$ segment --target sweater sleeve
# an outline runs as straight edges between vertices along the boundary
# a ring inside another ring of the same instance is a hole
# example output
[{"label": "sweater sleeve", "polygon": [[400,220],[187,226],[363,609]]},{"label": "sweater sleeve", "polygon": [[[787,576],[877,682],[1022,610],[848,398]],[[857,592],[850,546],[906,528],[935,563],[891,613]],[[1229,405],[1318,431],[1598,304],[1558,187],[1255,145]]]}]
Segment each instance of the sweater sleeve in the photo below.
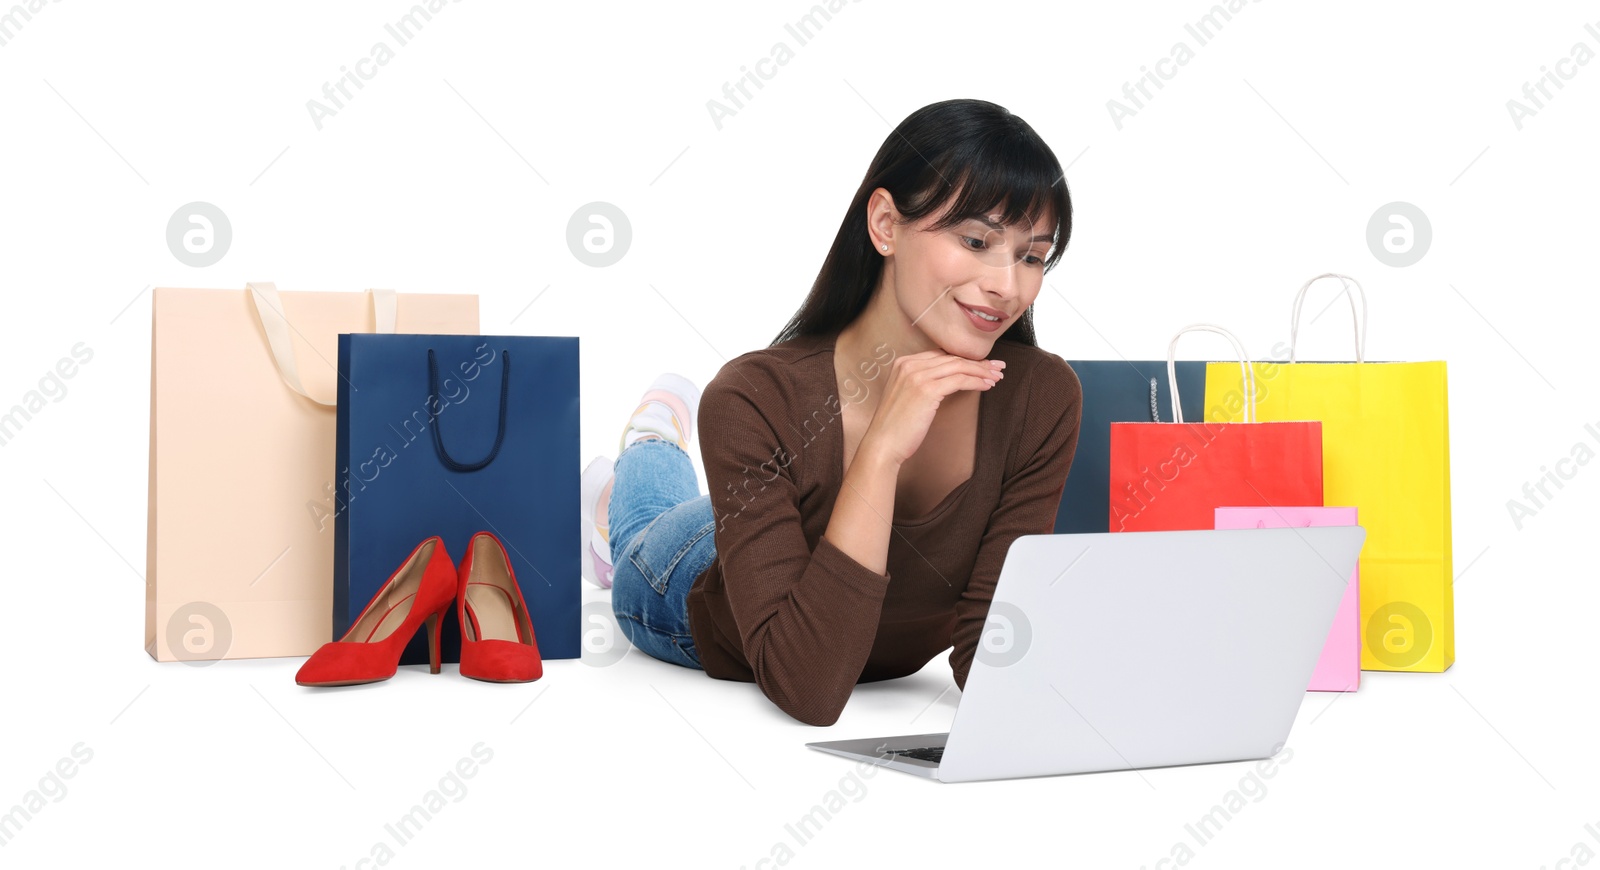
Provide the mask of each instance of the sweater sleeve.
[{"label": "sweater sleeve", "polygon": [[956,604],[950,663],[956,685],[963,691],[1005,557],[1014,539],[1024,534],[1053,534],[1056,516],[1078,440],[1082,409],[1081,383],[1069,365],[1057,355],[1050,354],[1030,372],[1026,415],[1012,467],[1003,483],[999,505],[988,522],[968,584]]},{"label": "sweater sleeve", "polygon": [[792,393],[766,361],[748,355],[728,363],[702,392],[698,415],[698,431],[708,486],[717,518],[715,539],[725,590],[745,657],[762,692],[785,713],[809,725],[831,725],[841,713],[870,655],[890,577],[863,566],[821,535],[813,549],[804,534],[794,473],[803,464],[830,461],[807,443],[806,431],[815,432],[821,425],[843,425],[836,408],[793,408]]}]

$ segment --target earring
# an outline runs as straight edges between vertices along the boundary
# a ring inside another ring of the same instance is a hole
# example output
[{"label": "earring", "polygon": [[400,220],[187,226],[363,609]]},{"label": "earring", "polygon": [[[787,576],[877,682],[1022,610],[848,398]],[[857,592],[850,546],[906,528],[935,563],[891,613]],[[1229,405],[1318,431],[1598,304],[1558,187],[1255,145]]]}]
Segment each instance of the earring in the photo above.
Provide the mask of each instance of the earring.
[{"label": "earring", "polygon": [[887,244],[883,244],[882,243],[881,248],[886,251],[888,249],[888,245]]}]

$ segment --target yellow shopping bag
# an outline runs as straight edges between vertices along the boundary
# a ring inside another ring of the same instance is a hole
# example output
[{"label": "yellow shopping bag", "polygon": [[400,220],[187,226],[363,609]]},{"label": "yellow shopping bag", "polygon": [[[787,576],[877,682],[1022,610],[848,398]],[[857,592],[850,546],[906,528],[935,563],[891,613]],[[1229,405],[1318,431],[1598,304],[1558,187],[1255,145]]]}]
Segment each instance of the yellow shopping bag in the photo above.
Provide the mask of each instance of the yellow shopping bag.
[{"label": "yellow shopping bag", "polygon": [[[1312,279],[1300,288],[1293,307],[1289,363],[1253,362],[1258,394],[1257,421],[1322,420],[1325,504],[1357,506],[1368,535],[1358,564],[1362,583],[1360,606],[1363,670],[1443,672],[1454,662],[1451,514],[1446,362],[1365,362],[1366,301],[1360,285],[1346,276],[1329,273]],[[1324,277],[1340,278],[1348,296],[1352,283],[1362,301],[1360,317],[1356,317],[1356,296],[1349,297],[1356,329],[1356,362],[1296,362],[1294,349],[1304,297],[1311,284]],[[1206,407],[1229,420],[1225,395],[1237,386],[1240,374],[1232,363],[1211,363],[1207,368]]]}]

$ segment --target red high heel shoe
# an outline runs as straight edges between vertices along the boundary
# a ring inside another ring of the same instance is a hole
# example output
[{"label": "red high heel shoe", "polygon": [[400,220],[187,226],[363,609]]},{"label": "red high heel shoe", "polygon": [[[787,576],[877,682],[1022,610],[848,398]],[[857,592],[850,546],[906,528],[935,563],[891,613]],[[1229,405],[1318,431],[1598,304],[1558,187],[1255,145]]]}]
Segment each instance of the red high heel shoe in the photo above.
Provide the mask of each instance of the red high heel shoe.
[{"label": "red high heel shoe", "polygon": [[433,536],[420,543],[373,597],[343,638],[320,646],[296,673],[296,683],[303,686],[340,686],[382,681],[397,673],[399,658],[420,627],[427,626],[430,652],[430,673],[437,674],[441,669],[440,638],[442,619],[456,596],[455,567],[440,536]]},{"label": "red high heel shoe", "polygon": [[542,664],[527,607],[503,544],[491,532],[479,532],[472,537],[459,568],[458,610],[461,626],[460,672],[463,676],[491,682],[530,682],[542,677]]}]

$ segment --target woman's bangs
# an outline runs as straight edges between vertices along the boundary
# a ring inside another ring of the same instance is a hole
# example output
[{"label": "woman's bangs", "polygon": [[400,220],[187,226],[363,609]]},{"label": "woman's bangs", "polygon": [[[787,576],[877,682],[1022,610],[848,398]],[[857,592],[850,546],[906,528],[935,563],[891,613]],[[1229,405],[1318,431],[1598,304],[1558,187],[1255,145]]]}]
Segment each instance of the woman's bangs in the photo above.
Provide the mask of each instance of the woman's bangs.
[{"label": "woman's bangs", "polygon": [[1031,227],[1046,210],[1055,210],[1055,226],[1051,229],[1056,243],[1050,262],[1058,259],[1070,217],[1061,211],[1067,195],[1058,185],[1064,184],[1064,177],[1056,174],[1055,163],[1043,155],[1011,154],[1006,160],[976,159],[964,169],[953,186],[958,189],[953,205],[932,228],[945,229],[972,218],[990,216],[997,207],[1001,208],[1000,223],[1006,226],[1019,225]]}]

